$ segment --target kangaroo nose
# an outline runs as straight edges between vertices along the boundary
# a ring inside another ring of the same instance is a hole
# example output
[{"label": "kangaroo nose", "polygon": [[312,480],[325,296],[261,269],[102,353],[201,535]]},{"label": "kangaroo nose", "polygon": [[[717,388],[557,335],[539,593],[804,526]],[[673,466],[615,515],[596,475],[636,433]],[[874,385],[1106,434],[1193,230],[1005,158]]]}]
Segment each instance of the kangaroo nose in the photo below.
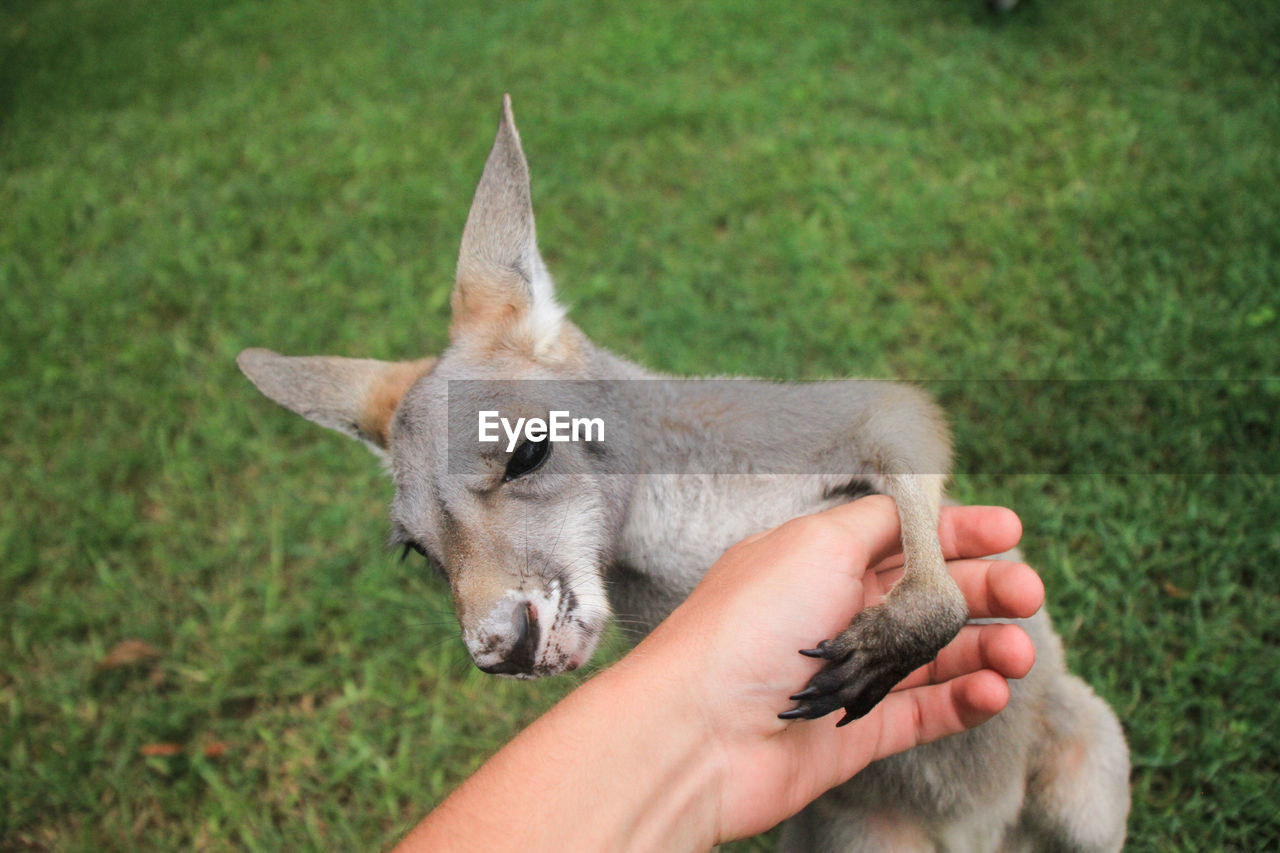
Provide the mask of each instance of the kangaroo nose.
[{"label": "kangaroo nose", "polygon": [[515,675],[532,673],[535,664],[540,635],[536,609],[532,602],[524,601],[512,602],[510,644],[500,660],[495,663],[477,664],[478,668],[487,673]]}]

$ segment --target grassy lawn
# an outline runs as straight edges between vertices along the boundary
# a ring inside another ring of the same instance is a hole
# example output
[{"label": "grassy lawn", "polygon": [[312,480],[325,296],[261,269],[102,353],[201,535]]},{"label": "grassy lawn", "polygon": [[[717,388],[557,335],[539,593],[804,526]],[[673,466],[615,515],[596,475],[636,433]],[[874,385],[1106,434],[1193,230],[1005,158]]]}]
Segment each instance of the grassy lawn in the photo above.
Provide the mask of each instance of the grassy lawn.
[{"label": "grassy lawn", "polygon": [[[1280,844],[1280,545],[1278,460],[1247,447],[1275,447],[1280,401],[1272,378],[1280,361],[1280,4],[1165,0],[1032,0],[1002,19],[974,0],[833,2],[327,2],[12,0],[0,8],[0,704],[0,848],[21,850],[366,849],[388,845],[500,744],[576,683],[571,677],[518,685],[476,672],[458,639],[447,592],[422,565],[383,550],[390,487],[367,451],[268,404],[234,368],[242,346],[401,359],[443,348],[457,242],[505,90],[511,92],[533,173],[542,246],[574,318],[595,340],[661,371],[800,378],[858,375],[938,380],[1141,380],[1166,419],[1119,401],[1084,419],[1031,382],[1004,396],[971,382],[938,385],[958,431],[961,498],[1016,507],[1074,666],[1112,703],[1126,726],[1134,762],[1130,850],[1265,850]],[[1231,422],[1206,447],[1187,382],[1214,379]],[[759,838],[731,849],[770,850]]]}]

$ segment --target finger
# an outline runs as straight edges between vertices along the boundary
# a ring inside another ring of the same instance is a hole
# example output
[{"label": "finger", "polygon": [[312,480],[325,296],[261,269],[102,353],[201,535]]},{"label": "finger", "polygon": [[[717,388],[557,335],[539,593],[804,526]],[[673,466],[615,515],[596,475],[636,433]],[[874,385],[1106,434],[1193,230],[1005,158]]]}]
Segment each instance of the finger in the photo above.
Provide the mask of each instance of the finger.
[{"label": "finger", "polygon": [[[846,571],[857,579],[861,579],[868,565],[889,564],[897,553],[897,563],[901,564],[900,523],[895,503],[888,496],[874,495],[809,516],[798,517],[769,531],[748,538],[745,543],[757,545],[770,540],[776,547],[789,548],[793,542],[803,542],[810,554],[823,555],[829,567]],[[1002,507],[947,507],[940,523],[940,538],[946,558],[978,557],[1011,548],[1020,535],[1021,525],[1015,514]]]},{"label": "finger", "polygon": [[849,544],[856,547],[854,554],[862,567],[874,565],[896,551],[900,551],[900,522],[894,501],[886,495],[873,495],[815,514],[813,518],[817,522],[829,524],[837,532],[846,537]]},{"label": "finger", "polygon": [[939,527],[939,535],[944,555],[947,560],[988,556],[1001,553],[1016,546],[1022,535],[1021,519],[1010,509],[998,506],[953,506],[942,508]]},{"label": "finger", "polygon": [[945,682],[892,693],[873,712],[881,715],[881,735],[876,745],[875,756],[880,758],[975,727],[986,721],[1006,707],[1010,696],[1009,684],[998,674],[989,670],[981,670]]},{"label": "finger", "polygon": [[936,684],[982,670],[990,670],[1006,678],[1022,678],[1030,671],[1035,660],[1035,648],[1029,636],[1018,625],[998,624],[968,625],[945,647],[935,660],[915,671],[893,689],[902,690],[927,684]]},{"label": "finger", "polygon": [[[901,564],[900,520],[893,499],[884,495],[873,495],[808,516],[808,523],[814,526],[824,526],[847,537],[849,543],[860,547],[859,555],[865,555],[867,565],[873,566]],[[1021,523],[1015,513],[1003,507],[944,507],[939,524],[939,537],[945,559],[981,557],[1007,550],[1015,545],[1021,534]],[[778,530],[802,530],[806,516],[781,526]]]},{"label": "finger", "polygon": [[1044,605],[1045,591],[1043,581],[1035,571],[1025,563],[1001,560],[992,560],[985,574],[963,571],[957,582],[965,596],[973,618],[999,617],[1008,618],[1027,618],[1035,614]]},{"label": "finger", "polygon": [[[988,556],[1002,553],[1016,546],[1021,537],[1022,529],[1020,518],[1011,510],[996,506],[949,506],[942,509],[939,522],[939,539],[945,559],[950,560]],[[895,542],[894,546],[874,556],[873,571],[898,568],[904,563],[900,542]]]},{"label": "finger", "polygon": [[[1028,618],[1036,613],[1044,603],[1044,585],[1037,573],[1024,563],[986,559],[950,560],[946,566],[965,597],[971,618]],[[903,573],[903,568],[899,567],[881,571],[865,577],[866,591],[869,603],[874,603],[885,596]]]}]

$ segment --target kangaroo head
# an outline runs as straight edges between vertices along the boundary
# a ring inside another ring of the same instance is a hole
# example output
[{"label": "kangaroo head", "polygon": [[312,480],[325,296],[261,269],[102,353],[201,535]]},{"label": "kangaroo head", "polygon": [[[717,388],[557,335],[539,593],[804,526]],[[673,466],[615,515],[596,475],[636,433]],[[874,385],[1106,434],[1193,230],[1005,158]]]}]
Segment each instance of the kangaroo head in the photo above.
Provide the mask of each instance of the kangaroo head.
[{"label": "kangaroo head", "polygon": [[476,413],[494,409],[507,419],[548,417],[549,409],[600,408],[584,385],[573,382],[527,382],[522,380],[584,380],[593,378],[598,350],[565,317],[537,247],[527,167],[507,96],[496,136],[463,232],[453,294],[450,345],[440,357],[396,363],[334,357],[285,357],[263,349],[246,349],[237,360],[242,370],[267,397],[310,420],[363,441],[386,460],[396,490],[390,513],[394,541],[424,554],[448,579],[465,643],[476,665],[486,671],[525,678],[574,669],[591,655],[608,617],[603,575],[627,500],[602,467],[612,451],[607,446],[527,440],[479,442]]}]

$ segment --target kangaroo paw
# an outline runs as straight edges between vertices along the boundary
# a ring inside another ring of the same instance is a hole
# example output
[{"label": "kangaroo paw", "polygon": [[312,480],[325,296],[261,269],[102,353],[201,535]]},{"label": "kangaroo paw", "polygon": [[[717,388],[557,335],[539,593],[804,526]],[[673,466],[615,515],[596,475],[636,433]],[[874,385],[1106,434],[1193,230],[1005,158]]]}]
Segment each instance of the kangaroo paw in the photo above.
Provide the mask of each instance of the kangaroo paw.
[{"label": "kangaroo paw", "polygon": [[[783,719],[817,719],[843,707],[845,715],[837,725],[842,726],[867,714],[899,682],[913,671],[929,662],[953,638],[965,621],[966,613],[930,612],[925,619],[920,612],[891,605],[905,603],[888,601],[859,613],[847,629],[833,639],[820,643],[816,649],[800,650],[803,655],[828,660],[828,665],[811,679],[806,689],[790,697],[800,704],[778,715]],[[908,611],[908,619],[899,611]]]}]

